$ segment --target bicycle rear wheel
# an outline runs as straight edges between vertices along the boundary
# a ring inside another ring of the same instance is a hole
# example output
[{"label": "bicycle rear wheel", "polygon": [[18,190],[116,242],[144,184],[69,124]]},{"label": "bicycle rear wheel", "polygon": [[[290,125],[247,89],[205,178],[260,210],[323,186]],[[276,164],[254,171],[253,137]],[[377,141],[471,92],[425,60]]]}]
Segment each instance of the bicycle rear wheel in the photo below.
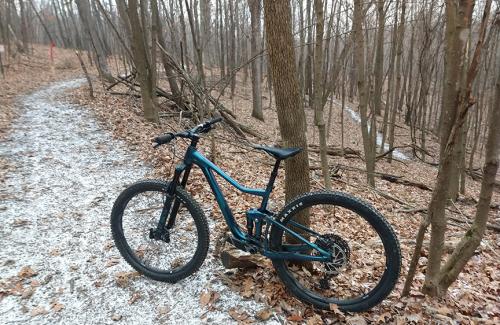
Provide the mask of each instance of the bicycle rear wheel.
[{"label": "bicycle rear wheel", "polygon": [[[342,310],[357,312],[366,310],[381,302],[393,289],[399,276],[401,260],[399,243],[395,234],[391,227],[383,217],[369,205],[349,195],[335,192],[306,193],[287,205],[280,214],[281,221],[285,226],[298,232],[305,238],[331,253],[333,257],[330,262],[303,262],[299,263],[285,260],[273,260],[273,264],[280,278],[288,289],[300,300],[322,309],[330,309],[335,305]],[[271,229],[270,241],[272,249],[276,251],[290,251],[295,246],[300,248],[298,241],[276,226]],[[304,222],[300,223],[296,221],[298,217],[308,215],[309,223],[308,227],[303,227]],[[316,250],[306,249],[301,254],[320,255]]]},{"label": "bicycle rear wheel", "polygon": [[114,240],[119,251],[126,261],[135,269],[141,273],[155,280],[167,282],[176,282],[190,275],[199,269],[206,257],[209,245],[209,233],[207,221],[198,203],[181,187],[177,187],[174,199],[181,203],[173,227],[168,230],[168,236],[161,239],[152,238],[151,231],[157,228],[167,194],[169,183],[156,180],[146,180],[135,183],[123,191],[114,204],[111,216],[111,227]]}]

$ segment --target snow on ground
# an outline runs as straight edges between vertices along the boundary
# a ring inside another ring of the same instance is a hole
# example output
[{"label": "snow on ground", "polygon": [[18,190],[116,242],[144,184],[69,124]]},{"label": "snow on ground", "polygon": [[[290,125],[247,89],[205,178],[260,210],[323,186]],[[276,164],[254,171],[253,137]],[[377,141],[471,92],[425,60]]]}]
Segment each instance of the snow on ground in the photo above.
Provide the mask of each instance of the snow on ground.
[{"label": "snow on ground", "polygon": [[[112,241],[109,220],[112,204],[122,189],[131,183],[146,176],[150,169],[129,152],[123,142],[112,138],[110,133],[103,130],[92,114],[78,107],[58,100],[55,96],[82,84],[85,80],[79,79],[54,84],[20,99],[22,114],[14,123],[11,134],[0,147],[0,159],[8,161],[14,168],[7,173],[5,185],[0,190],[0,302],[0,323],[77,323],[158,323],[173,322],[187,324],[207,322],[228,323],[234,322],[227,312],[233,308],[253,314],[265,307],[251,300],[245,300],[226,286],[218,275],[224,272],[218,260],[212,257],[213,241],[206,261],[198,272],[175,285],[153,281],[143,277],[131,277],[129,283],[120,287],[114,279],[119,272],[133,271],[120,256]],[[200,295],[205,288],[220,293],[220,299],[210,308],[200,306]],[[276,316],[268,322],[277,322]]]},{"label": "snow on ground", "polygon": [[[345,108],[348,112],[353,120],[357,122],[357,123],[361,123],[361,118],[359,114],[352,109],[346,106]],[[393,156],[397,159],[404,160],[409,160],[410,158],[403,153],[401,152],[397,149],[396,148],[393,152]],[[383,135],[379,132],[377,132],[376,143],[379,148],[382,144],[383,138]],[[388,143],[384,143],[384,151],[388,151],[390,148]],[[335,99],[334,101],[339,105],[342,103]],[[370,125],[368,125],[368,132],[370,129]]]}]

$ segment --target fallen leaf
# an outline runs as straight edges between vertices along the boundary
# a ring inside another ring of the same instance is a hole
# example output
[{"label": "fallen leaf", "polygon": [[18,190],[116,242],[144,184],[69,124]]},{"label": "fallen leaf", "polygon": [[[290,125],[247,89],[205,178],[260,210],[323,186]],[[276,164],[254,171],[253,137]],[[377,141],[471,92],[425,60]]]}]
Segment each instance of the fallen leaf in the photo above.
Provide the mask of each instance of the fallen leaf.
[{"label": "fallen leaf", "polygon": [[236,308],[232,307],[234,308],[229,309],[228,313],[233,319],[240,322],[241,321],[243,321],[249,318],[249,315],[244,311],[239,312]]},{"label": "fallen leaf", "polygon": [[347,324],[354,325],[366,325],[367,323],[363,316],[351,316],[353,317],[348,317],[346,318]]},{"label": "fallen leaf", "polygon": [[330,302],[329,308],[330,306],[330,310],[334,312],[337,315],[341,315],[343,316],[344,314],[339,308],[337,304],[331,303]]},{"label": "fallen leaf", "polygon": [[120,262],[120,258],[111,258],[111,259],[107,261],[105,265],[106,267],[110,267],[116,265]]},{"label": "fallen leaf", "polygon": [[248,277],[243,282],[243,288],[241,294],[244,298],[248,298],[252,297],[255,291],[254,288],[254,282],[252,278]]},{"label": "fallen leaf", "polygon": [[113,321],[118,321],[122,319],[122,315],[117,314],[113,314],[111,318]]},{"label": "fallen leaf", "polygon": [[314,315],[314,316],[310,318],[306,321],[306,325],[317,325],[324,324],[324,322],[321,317],[317,314]]},{"label": "fallen leaf", "polygon": [[208,290],[210,291],[204,290],[200,296],[200,303],[201,307],[205,307],[205,306],[214,304],[220,297],[220,295],[218,292],[212,291]]},{"label": "fallen leaf", "polygon": [[210,301],[211,296],[211,292],[207,291],[203,291],[200,296],[200,303],[201,307],[205,307]]},{"label": "fallen leaf", "polygon": [[26,288],[22,293],[21,298],[24,299],[28,299],[34,294],[35,290],[34,288],[30,287]]},{"label": "fallen leaf", "polygon": [[119,272],[115,274],[115,281],[119,287],[124,288],[128,286],[131,279],[132,279],[138,276],[140,274],[137,272]]},{"label": "fallen leaf", "polygon": [[287,317],[287,320],[293,322],[299,322],[303,321],[303,317],[298,314],[292,314],[291,316]]},{"label": "fallen leaf", "polygon": [[58,302],[53,302],[55,303],[52,303],[51,307],[52,311],[56,312],[60,312],[64,307],[64,305]]},{"label": "fallen leaf", "polygon": [[43,315],[48,313],[48,311],[42,306],[38,306],[31,310],[30,315],[33,317],[40,315]]},{"label": "fallen leaf", "polygon": [[19,277],[24,278],[29,278],[34,276],[38,274],[39,273],[35,271],[29,266],[24,266],[20,271],[18,274]]},{"label": "fallen leaf", "polygon": [[141,298],[141,296],[138,292],[134,292],[128,302],[129,304],[133,304],[134,303]]},{"label": "fallen leaf", "polygon": [[272,316],[273,312],[269,308],[265,308],[261,310],[260,310],[255,316],[258,320],[265,321],[269,319]]}]

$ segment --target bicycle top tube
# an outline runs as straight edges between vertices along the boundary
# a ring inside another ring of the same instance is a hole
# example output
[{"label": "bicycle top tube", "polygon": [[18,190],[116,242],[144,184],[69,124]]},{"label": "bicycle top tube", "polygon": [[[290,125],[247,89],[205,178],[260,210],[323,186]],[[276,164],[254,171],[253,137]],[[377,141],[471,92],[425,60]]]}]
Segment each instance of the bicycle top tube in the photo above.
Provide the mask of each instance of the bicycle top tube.
[{"label": "bicycle top tube", "polygon": [[186,157],[189,163],[189,158],[191,158],[193,163],[199,166],[200,168],[214,171],[233,186],[243,193],[264,197],[269,195],[271,191],[267,191],[264,189],[257,189],[249,188],[240,184],[226,173],[193,147],[189,147]]}]

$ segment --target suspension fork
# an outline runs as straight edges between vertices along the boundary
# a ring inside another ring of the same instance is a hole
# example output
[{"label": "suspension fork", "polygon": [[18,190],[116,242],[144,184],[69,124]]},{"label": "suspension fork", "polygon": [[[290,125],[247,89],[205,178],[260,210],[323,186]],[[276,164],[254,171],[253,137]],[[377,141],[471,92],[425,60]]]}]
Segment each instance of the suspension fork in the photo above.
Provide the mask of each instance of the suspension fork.
[{"label": "suspension fork", "polygon": [[[164,208],[162,214],[160,218],[160,223],[163,217],[163,224],[164,226],[166,221],[166,229],[170,229],[174,226],[176,217],[181,203],[175,196],[175,192],[176,188],[179,184],[179,181],[181,173],[184,172],[180,184],[181,187],[185,188],[192,166],[192,164],[187,165],[182,163],[177,166],[174,175],[174,177],[171,183],[167,192],[169,197],[165,202]],[[172,204],[172,200],[173,202],[172,209],[169,216],[170,207]],[[168,216],[168,221],[166,220]]]}]

